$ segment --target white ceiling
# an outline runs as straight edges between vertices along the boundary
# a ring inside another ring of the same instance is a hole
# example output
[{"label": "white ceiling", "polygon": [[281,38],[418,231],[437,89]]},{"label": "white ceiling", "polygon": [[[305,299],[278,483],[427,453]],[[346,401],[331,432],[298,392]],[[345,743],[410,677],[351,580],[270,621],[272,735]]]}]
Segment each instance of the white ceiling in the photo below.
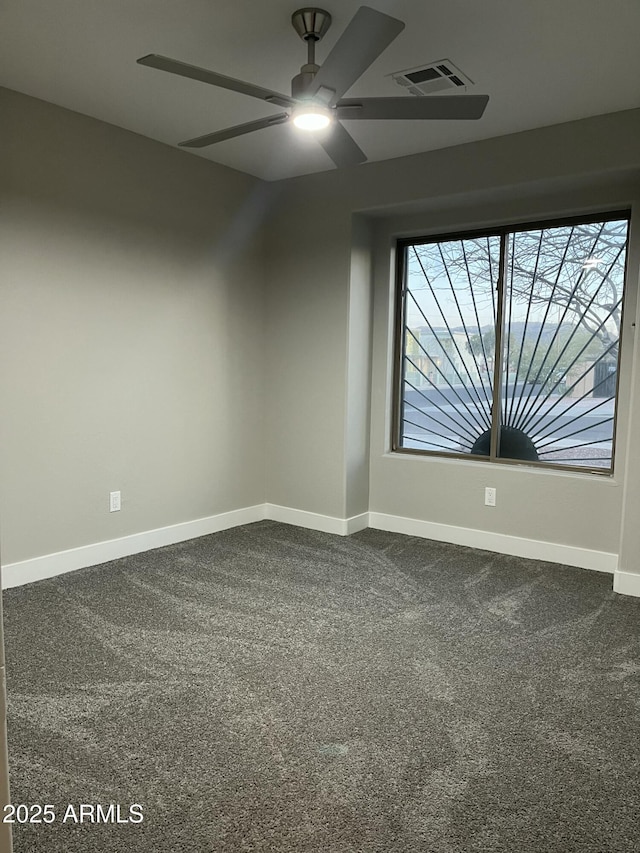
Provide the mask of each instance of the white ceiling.
[{"label": "white ceiling", "polygon": [[[291,27],[290,14],[309,0],[82,0],[2,0],[0,7],[0,84],[169,144],[281,111],[261,101],[135,64],[137,58],[149,53],[159,53],[289,94],[291,79],[306,60],[306,47]],[[353,87],[346,96],[398,96],[402,91],[385,75],[447,57],[477,84],[468,92],[491,95],[484,118],[468,122],[353,122],[345,124],[371,162],[640,106],[640,0],[368,0],[367,4],[406,22],[406,28]],[[316,141],[283,124],[192,153],[269,180],[335,168]],[[316,52],[320,63],[357,9],[362,0],[320,0],[333,17],[333,25]]]}]

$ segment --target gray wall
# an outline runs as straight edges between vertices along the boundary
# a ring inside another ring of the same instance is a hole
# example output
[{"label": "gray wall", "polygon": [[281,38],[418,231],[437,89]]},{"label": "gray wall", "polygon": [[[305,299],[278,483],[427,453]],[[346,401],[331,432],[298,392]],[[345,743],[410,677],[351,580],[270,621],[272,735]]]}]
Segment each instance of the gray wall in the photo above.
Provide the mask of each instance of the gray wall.
[{"label": "gray wall", "polygon": [[[108,125],[5,90],[0,90],[3,131],[0,135],[0,389],[0,510],[4,564],[264,502],[263,428],[264,287],[259,223],[266,201],[262,182]],[[122,511],[108,513],[109,491],[122,490]]]},{"label": "gray wall", "polygon": [[[629,204],[640,195],[640,110],[619,113],[339,172],[332,171],[270,185],[107,125],[7,91],[0,91],[5,131],[0,137],[0,246],[3,262],[0,283],[0,388],[4,399],[0,419],[0,506],[4,564],[267,502],[340,518],[376,511],[617,553],[621,515],[632,519],[636,500],[629,473],[640,467],[632,440],[640,376],[631,377],[632,346],[627,341],[617,476],[612,480],[447,461],[392,457],[388,452],[391,245],[396,235]],[[484,484],[499,487],[499,507],[486,511],[481,500]],[[122,489],[123,511],[107,512],[108,492]],[[634,295],[639,273],[636,249],[631,269]],[[622,506],[625,483],[630,502]]]},{"label": "gray wall", "polygon": [[[626,360],[622,383],[625,405],[620,427],[618,464],[615,479],[389,455],[391,246],[396,235],[461,228],[519,218],[560,215],[627,205],[640,196],[640,110],[561,125],[368,166],[350,172],[313,175],[285,182],[278,209],[268,222],[268,327],[267,492],[273,502],[331,516],[354,515],[369,509],[379,512],[616,553],[619,545],[631,381],[632,340],[626,341]],[[369,437],[359,413],[370,391],[360,365],[367,339],[363,334],[359,353],[351,332],[367,305],[353,300],[354,254],[362,254],[361,235],[354,241],[353,219],[369,218],[373,228],[374,310],[369,471],[364,473],[365,460],[353,463],[356,441],[366,448]],[[630,268],[632,299],[627,321],[630,330],[639,271],[636,253]],[[484,485],[497,486],[500,506],[491,510],[483,506]],[[370,476],[368,496],[363,485]]]},{"label": "gray wall", "polygon": [[268,392],[266,404],[266,439],[267,495],[271,503],[343,518],[346,504],[345,460],[347,385],[346,361],[349,313],[349,284],[351,268],[351,217],[349,209],[338,205],[329,205],[324,197],[314,198],[313,192],[297,195],[293,187],[294,196],[285,198],[282,209],[267,223],[266,268],[269,281],[267,302],[266,369]]}]

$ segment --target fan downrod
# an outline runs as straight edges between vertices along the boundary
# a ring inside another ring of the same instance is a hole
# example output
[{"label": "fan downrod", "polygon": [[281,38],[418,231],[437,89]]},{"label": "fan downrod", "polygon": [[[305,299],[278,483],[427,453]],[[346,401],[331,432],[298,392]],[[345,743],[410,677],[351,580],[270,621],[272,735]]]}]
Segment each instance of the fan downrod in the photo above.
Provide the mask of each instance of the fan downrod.
[{"label": "fan downrod", "polygon": [[331,23],[331,16],[327,11],[313,7],[307,7],[298,10],[292,14],[292,24],[297,33],[307,43],[307,63],[301,67],[300,72],[292,81],[291,91],[294,98],[303,98],[306,92],[312,84],[313,80],[319,69],[315,59],[315,45],[326,33]]}]

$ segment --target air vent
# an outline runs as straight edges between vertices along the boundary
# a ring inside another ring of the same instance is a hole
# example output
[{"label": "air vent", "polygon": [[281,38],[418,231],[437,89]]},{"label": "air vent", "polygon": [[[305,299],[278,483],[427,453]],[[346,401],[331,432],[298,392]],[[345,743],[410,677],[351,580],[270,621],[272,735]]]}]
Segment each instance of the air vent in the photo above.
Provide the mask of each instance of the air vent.
[{"label": "air vent", "polygon": [[449,90],[464,91],[469,87],[474,85],[472,80],[462,73],[459,68],[446,58],[425,65],[393,73],[389,75],[397,84],[412,94],[419,96],[426,95],[441,91]]}]

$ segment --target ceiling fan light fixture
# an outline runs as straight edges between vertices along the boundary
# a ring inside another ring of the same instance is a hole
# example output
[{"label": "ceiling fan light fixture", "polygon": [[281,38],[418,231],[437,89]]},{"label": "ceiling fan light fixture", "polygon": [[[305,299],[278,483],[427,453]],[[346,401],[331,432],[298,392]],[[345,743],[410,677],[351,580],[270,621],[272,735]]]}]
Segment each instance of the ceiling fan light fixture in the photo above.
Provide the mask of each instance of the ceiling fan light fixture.
[{"label": "ceiling fan light fixture", "polygon": [[331,111],[327,108],[323,106],[311,103],[312,104],[303,104],[295,108],[291,116],[293,123],[297,128],[308,131],[315,131],[327,128],[331,122],[333,118]]}]

